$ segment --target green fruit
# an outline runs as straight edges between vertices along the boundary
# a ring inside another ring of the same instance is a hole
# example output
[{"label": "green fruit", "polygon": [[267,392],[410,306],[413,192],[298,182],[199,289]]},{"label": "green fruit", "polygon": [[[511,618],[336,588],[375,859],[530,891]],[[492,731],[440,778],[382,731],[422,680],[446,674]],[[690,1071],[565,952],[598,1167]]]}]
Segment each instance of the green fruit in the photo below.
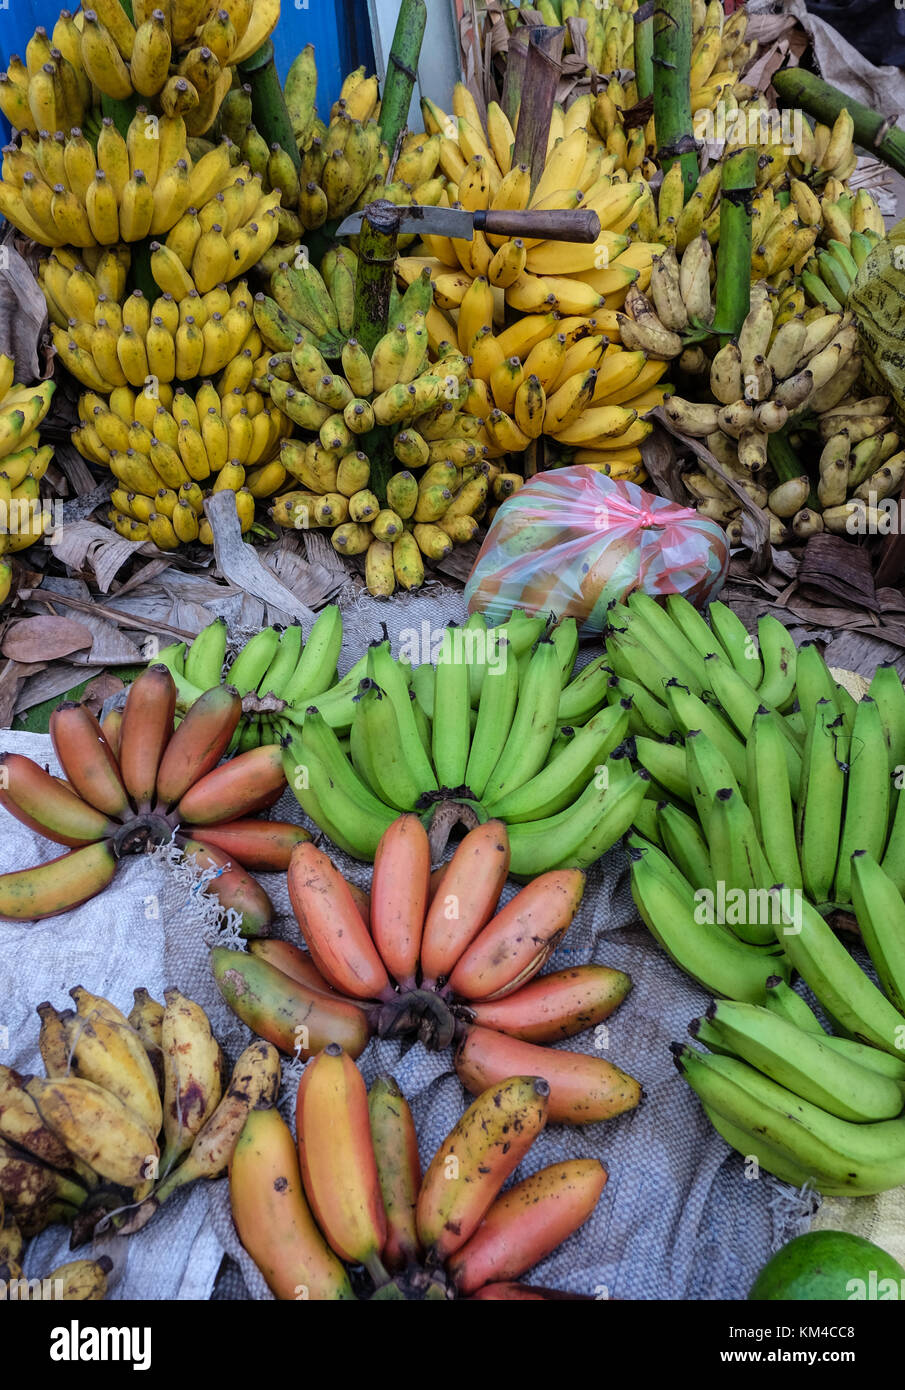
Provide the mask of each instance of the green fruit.
[{"label": "green fruit", "polygon": [[905,1292],[905,1269],[882,1248],[861,1237],[842,1231],[820,1230],[797,1237],[775,1254],[760,1271],[748,1295],[750,1301],[806,1301],[825,1300],[838,1301],[901,1298]]}]

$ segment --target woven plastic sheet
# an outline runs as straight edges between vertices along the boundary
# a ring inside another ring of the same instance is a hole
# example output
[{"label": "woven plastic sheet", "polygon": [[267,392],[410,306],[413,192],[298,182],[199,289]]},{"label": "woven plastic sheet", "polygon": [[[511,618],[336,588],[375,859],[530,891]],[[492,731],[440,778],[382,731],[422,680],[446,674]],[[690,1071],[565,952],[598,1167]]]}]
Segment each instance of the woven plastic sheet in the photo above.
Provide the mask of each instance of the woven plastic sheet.
[{"label": "woven plastic sheet", "polygon": [[[589,873],[584,901],[549,970],[594,960],[629,972],[634,989],[604,1028],[573,1038],[567,1046],[605,1056],[641,1080],[646,1094],[639,1109],[614,1121],[582,1128],[551,1126],[536,1140],[513,1182],[554,1161],[583,1156],[600,1157],[610,1178],[590,1222],[533,1271],[530,1281],[601,1298],[742,1299],[769,1252],[806,1226],[809,1202],[768,1175],[754,1176],[713,1131],[693,1094],[674,1069],[668,1047],[707,1006],[708,996],[676,969],[639,924],[630,899],[626,856],[617,848]],[[234,936],[189,869],[175,867],[162,852],[124,863],[104,895],[65,915],[31,924],[0,923],[0,1060],[24,1072],[40,1072],[36,1005],[44,999],[66,1008],[69,988],[80,983],[129,1011],[134,987],[145,986],[157,1000],[173,984],[205,1007],[231,1064],[249,1040],[249,1033],[223,1004],[208,967],[209,947]],[[143,1230],[133,1237],[100,1237],[95,1249],[114,1258],[110,1297],[132,1299],[210,1298],[225,1253],[239,1266],[219,1285],[219,1296],[270,1298],[262,1278],[238,1244],[230,1219],[227,1181],[218,1179],[177,1193]],[[425,1166],[468,1102],[448,1052],[432,1055],[421,1046],[372,1041],[359,1063],[368,1083],[381,1071],[393,1072],[413,1107]],[[466,617],[461,594],[435,589],[384,606],[366,596],[345,609],[344,672],[387,623],[395,651],[417,633],[426,644],[448,622]],[[54,857],[56,849],[0,811],[0,872]],[[68,1232],[55,1226],[28,1246],[24,1272],[34,1278],[66,1259]],[[277,907],[276,934],[299,942],[282,875],[261,876]],[[1,744],[55,767],[49,738],[6,732]],[[285,1060],[281,1107],[291,1123],[301,1063]],[[370,868],[333,853],[344,872],[363,888],[369,886]],[[288,792],[272,815],[305,822]]]}]

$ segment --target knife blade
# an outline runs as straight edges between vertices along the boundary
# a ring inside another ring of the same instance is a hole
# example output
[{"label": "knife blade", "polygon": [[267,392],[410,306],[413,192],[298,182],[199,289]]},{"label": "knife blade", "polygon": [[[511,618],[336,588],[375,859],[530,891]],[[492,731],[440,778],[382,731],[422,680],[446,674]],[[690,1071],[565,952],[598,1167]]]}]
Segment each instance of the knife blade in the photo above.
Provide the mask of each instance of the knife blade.
[{"label": "knife blade", "polygon": [[[423,233],[468,241],[473,240],[475,230],[502,236],[576,242],[588,244],[595,242],[602,231],[598,215],[590,210],[514,211],[469,211],[418,205],[396,207],[398,215],[397,234]],[[367,209],[348,216],[339,226],[336,235],[342,236],[359,233],[367,213]]]}]

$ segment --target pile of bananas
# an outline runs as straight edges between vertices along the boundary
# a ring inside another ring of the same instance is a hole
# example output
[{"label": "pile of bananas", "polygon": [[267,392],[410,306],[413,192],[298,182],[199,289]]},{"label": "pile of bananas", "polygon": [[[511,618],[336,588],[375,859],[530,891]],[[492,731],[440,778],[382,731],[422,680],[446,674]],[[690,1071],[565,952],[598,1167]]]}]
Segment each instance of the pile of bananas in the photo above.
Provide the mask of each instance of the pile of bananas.
[{"label": "pile of bananas", "polygon": [[[858,701],[837,680],[812,643],[798,650],[784,625],[768,614],[760,618],[755,639],[728,607],[715,601],[709,608],[710,626],[681,596],[670,596],[665,607],[637,592],[611,611],[605,651],[594,673],[598,698],[613,701],[639,696],[632,718],[637,756],[665,798],[680,807],[662,805],[644,822],[693,886],[766,889],[775,883],[803,893],[824,912],[855,902],[852,854],[861,849],[882,863],[883,871],[900,890],[905,886],[905,800],[896,794],[894,776],[905,755],[905,691],[893,665],[879,667],[864,698]],[[761,946],[773,941],[768,924],[740,922],[735,934]],[[710,986],[729,997],[746,997],[719,986],[711,975]]]},{"label": "pile of bananas", "polygon": [[[366,676],[357,688],[349,682],[342,697],[333,689],[312,704],[300,725],[287,723],[283,749],[287,780],[304,811],[334,842],[355,858],[372,861],[383,833],[401,811],[428,811],[435,836],[447,834],[449,809],[468,820],[477,801],[485,814],[506,822],[509,831],[512,875],[523,879],[553,868],[586,868],[622,836],[646,793],[646,778],[631,774],[627,758],[615,756],[628,728],[623,710],[604,710],[593,720],[584,700],[585,672],[570,680],[577,651],[577,627],[570,618],[544,636],[544,622],[516,611],[506,624],[490,630],[480,615],[445,629],[435,667],[427,660],[413,671],[405,662],[393,660],[387,640],[370,648],[364,660]],[[587,726],[573,737],[574,711],[585,712]]]},{"label": "pile of bananas", "polygon": [[286,869],[292,847],[308,836],[298,826],[253,818],[275,804],[286,787],[280,750],[273,746],[252,749],[217,767],[234,735],[243,709],[237,691],[218,685],[193,704],[174,732],[177,690],[166,666],[156,665],[143,672],[130,687],[122,715],[103,728],[86,706],[71,701],[59,705],[50,716],[50,734],[65,779],[55,778],[30,759],[15,753],[3,754],[0,804],[18,820],[68,852],[41,865],[0,875],[0,918],[28,920],[62,913],[101,893],[113,880],[119,859],[174,840],[200,871],[212,871],[204,887],[235,913],[244,935],[267,934],[274,912],[267,894],[245,868],[276,872]]},{"label": "pile of bananas", "polygon": [[[283,441],[279,463],[303,488],[280,495],[271,509],[271,517],[284,528],[329,528],[334,549],[345,556],[364,555],[368,589],[376,596],[391,596],[397,584],[409,590],[421,586],[424,576],[423,558],[442,560],[454,545],[471,541],[479,525],[474,513],[483,508],[489,493],[488,475],[479,470],[485,450],[480,439],[480,424],[463,413],[468,367],[465,357],[447,344],[439,362],[429,362],[425,307],[430,304],[431,288],[426,278],[411,286],[399,304],[398,322],[378,343],[371,356],[351,337],[341,347],[342,374],[334,373],[313,341],[298,340],[290,350],[275,355],[261,389],[267,389],[275,405],[294,422],[301,437]],[[284,266],[273,276],[273,288],[286,312],[304,313],[314,291],[332,304],[327,288],[312,267],[305,271]],[[410,469],[425,469],[419,481]]]},{"label": "pile of bananas", "polygon": [[50,407],[55,388],[53,381],[46,381],[37,386],[26,386],[14,381],[15,361],[0,353],[0,605],[8,598],[12,584],[12,565],[7,556],[22,550],[40,539],[47,525],[49,513],[39,506],[40,483],[53,456],[53,446],[40,444],[39,428]]},{"label": "pile of bananas", "polygon": [[171,245],[188,249],[187,270],[200,240],[197,268],[201,274],[218,259],[211,229],[215,223],[229,240],[230,258],[218,257],[230,280],[250,266],[272,242],[273,217],[266,216],[280,200],[274,195],[264,196],[262,185],[246,164],[238,165],[238,148],[226,139],[194,160],[188,149],[185,120],[180,116],[156,118],[139,106],[123,137],[108,116],[93,144],[78,127],[66,137],[61,133],[21,134],[18,146],[7,146],[3,154],[0,210],[12,223],[43,246],[77,248],[87,261],[97,247],[116,247],[118,254],[127,254],[117,243],[134,243],[150,236],[160,238],[180,223]]},{"label": "pile of bananas", "polygon": [[[794,288],[774,302],[765,284],[752,287],[751,308],[738,337],[717,352],[710,369],[711,403],[696,403],[672,395],[665,404],[665,414],[680,431],[703,439],[724,473],[764,512],[773,545],[805,538],[824,528],[844,533],[856,515],[869,516],[870,491],[878,498],[891,493],[901,472],[892,417],[883,413],[889,399],[882,396],[858,400],[852,393],[862,368],[856,329],[848,316],[824,312],[821,305],[805,313],[803,292]],[[740,502],[719,471],[701,461],[699,470],[684,475],[687,487],[698,500],[698,511],[723,524],[734,540],[741,539]],[[824,442],[819,479],[811,480],[791,442],[789,433],[811,422]],[[846,502],[850,490],[858,495]]]},{"label": "pile of bananas", "polygon": [[[285,484],[286,472],[276,457],[281,440],[291,427],[287,417],[250,386],[253,366],[248,351],[232,360],[216,386],[205,380],[194,394],[162,383],[136,392],[128,385],[115,387],[107,399],[93,392],[83,393],[78,404],[81,423],[72,430],[72,442],[85,459],[109,469],[118,483],[111,496],[110,519],[119,535],[136,543],[151,541],[160,549],[169,551],[196,540],[208,546],[214,541],[210,524],[204,514],[204,499],[211,491],[234,490],[241,532],[246,533],[254,523],[256,500],[269,497]],[[233,311],[227,311],[222,322],[230,322]],[[142,343],[133,330],[136,347]]]},{"label": "pile of bananas", "polygon": [[[733,109],[752,96],[752,89],[738,80],[758,50],[756,41],[746,44],[747,15],[742,9],[727,17],[719,0],[692,0],[692,26],[691,95],[693,112],[711,109],[721,100]],[[639,7],[636,0],[615,0],[605,5],[593,0],[538,0],[531,8],[538,11],[547,25],[556,27],[576,21],[583,22],[589,72],[598,75],[634,69],[634,16]],[[519,8],[517,0],[504,0],[502,7],[510,30],[515,29]],[[567,26],[564,50],[567,55],[574,52],[571,30]],[[637,102],[637,90],[633,81],[628,84],[631,106]]]},{"label": "pile of bananas", "polygon": [[517,1279],[590,1218],[608,1176],[598,1159],[577,1159],[549,1165],[498,1195],[549,1119],[549,1085],[539,1076],[514,1076],[483,1089],[443,1142],[422,1176],[413,1115],[395,1079],[381,1074],[368,1090],[353,1060],[337,1044],[330,1044],[305,1068],[296,1104],[297,1144],[275,1105],[250,1111],[230,1165],[230,1206],[238,1235],[278,1300],[349,1301],[356,1297],[346,1264],[364,1266],[369,1284],[360,1296],[380,1300],[445,1300],[456,1297],[486,1300],[550,1299],[576,1296],[520,1284]]},{"label": "pile of bananas", "polygon": [[182,642],[163,649],[154,660],[169,670],[177,689],[176,713],[181,717],[208,691],[222,682],[236,691],[242,700],[242,714],[227,751],[244,752],[259,745],[279,743],[280,731],[276,726],[279,718],[302,720],[306,705],[329,690],[333,701],[355,691],[366,670],[364,658],[340,681],[337,677],[337,662],[341,647],[343,630],[341,613],[337,605],[330,605],[319,614],[305,642],[299,624],[292,624],[281,632],[271,627],[258,631],[226,665],[227,633],[224,619],[216,619],[202,630],[188,648]]},{"label": "pile of bananas", "polygon": [[[216,948],[212,956],[213,973],[228,1004],[257,1034],[291,1053],[297,1024],[314,1022],[323,1038],[341,1042],[337,1029],[348,1032],[350,1004],[357,1007],[356,1056],[372,1030],[380,1037],[416,1037],[436,1051],[457,1040],[456,1070],[472,1094],[513,1074],[543,1075],[550,1087],[549,1119],[590,1124],[625,1112],[640,1103],[639,1083],[602,1058],[544,1048],[542,1044],[571,1037],[607,1018],[632,986],[626,975],[594,964],[534,979],[569,927],[583,896],[585,875],[578,869],[542,873],[497,912],[511,859],[506,826],[494,819],[468,832],[450,861],[431,879],[431,844],[418,816],[407,814],[392,821],[378,844],[369,900],[354,894],[328,856],[311,844],[300,844],[293,853],[287,877],[290,899],[310,956],[285,942],[260,943],[252,954]],[[329,1019],[334,1008],[340,1013],[332,1033]],[[447,912],[451,902],[459,909],[453,920]]]},{"label": "pile of bananas", "polygon": [[[109,1256],[102,1256],[95,1260],[85,1259],[67,1262],[43,1276],[29,1279],[24,1276],[21,1262],[25,1242],[19,1223],[11,1208],[7,1210],[2,1188],[4,1178],[0,1177],[0,1278],[5,1286],[5,1297],[18,1301],[101,1301],[107,1294],[107,1276],[114,1266]],[[4,1092],[8,1086],[19,1087],[25,1078],[3,1066],[0,1070],[0,1087]],[[22,1175],[33,1176],[25,1168]],[[11,1177],[7,1168],[6,1178]],[[17,1190],[16,1197],[23,1195]]]},{"label": "pile of bananas", "polygon": [[[224,1171],[251,1106],[272,1103],[280,1086],[280,1062],[275,1048],[258,1040],[243,1051],[224,1091],[224,1056],[202,1007],[175,988],[165,990],[165,1003],[159,1003],[143,988],[134,990],[134,1004],[127,1018],[111,1001],[78,986],[69,991],[76,1008],[59,1011],[48,1002],[37,1006],[41,1022],[39,1045],[46,1077],[23,1077],[9,1067],[0,1067],[0,1193],[23,1235],[34,1234],[56,1221],[73,1225],[72,1248],[89,1240],[97,1224],[109,1214],[113,1227],[125,1234],[140,1228],[172,1191],[200,1177],[215,1178]],[[71,1298],[103,1298],[108,1260],[53,1274],[72,1282]],[[4,1225],[0,1245],[6,1248],[8,1226]]]},{"label": "pile of bananas", "polygon": [[234,67],[253,55],[271,34],[279,18],[279,0],[228,0],[224,6],[205,0],[184,0],[180,5],[158,9],[146,0],[128,13],[117,0],[99,0],[94,8],[61,12],[50,37],[44,28],[37,28],[26,46],[25,65],[14,55],[0,83],[0,109],[16,130],[57,132],[84,126],[92,108],[104,99],[124,102],[134,97],[146,98],[160,116],[183,116],[191,136],[200,136],[211,126],[232,83]]},{"label": "pile of bananas", "polygon": [[443,267],[462,270],[471,280],[482,275],[503,291],[509,306],[523,313],[549,307],[567,315],[590,315],[595,309],[617,307],[616,300],[650,266],[651,252],[645,245],[631,246],[624,234],[636,220],[635,208],[645,188],[639,163],[630,182],[618,158],[587,130],[587,115],[581,108],[570,111],[561,135],[552,127],[547,161],[533,194],[528,167],[512,164],[515,132],[499,106],[490,105],[486,133],[472,95],[459,83],[452,98],[459,124],[427,99],[421,105],[431,135],[422,139],[439,141],[440,166],[448,180],[444,198],[470,211],[581,209],[598,213],[603,231],[593,245],[546,241],[532,243],[476,233],[472,242],[432,236],[422,239],[429,255]]},{"label": "pile of bananas", "polygon": [[[677,965],[722,999],[690,1030],[715,1056],[676,1046],[677,1064],[726,1142],[784,1180],[835,1195],[862,1195],[900,1186],[905,1170],[905,1129],[901,1087],[905,1074],[898,1044],[905,1026],[905,904],[905,802],[896,782],[905,752],[905,690],[893,665],[880,666],[859,702],[836,679],[812,644],[797,649],[783,626],[771,617],[760,618],[756,642],[723,604],[710,605],[711,627],[682,600],[669,599],[665,613],[632,597],[606,655],[617,676],[628,670],[642,693],[637,716],[647,730],[636,738],[636,756],[659,782],[661,799],[631,840],[633,896],[644,922]],[[840,905],[853,912],[879,982],[878,987],[834,934],[824,915]],[[839,1036],[829,1034],[787,982],[793,969],[811,990]],[[678,677],[668,680],[657,663],[668,650]]]},{"label": "pile of bananas", "polygon": [[846,307],[849,294],[861,267],[881,238],[873,229],[857,230],[851,229],[848,244],[830,237],[826,247],[807,263],[802,272],[801,281],[808,299],[813,304],[822,306],[829,312],[840,312]]}]

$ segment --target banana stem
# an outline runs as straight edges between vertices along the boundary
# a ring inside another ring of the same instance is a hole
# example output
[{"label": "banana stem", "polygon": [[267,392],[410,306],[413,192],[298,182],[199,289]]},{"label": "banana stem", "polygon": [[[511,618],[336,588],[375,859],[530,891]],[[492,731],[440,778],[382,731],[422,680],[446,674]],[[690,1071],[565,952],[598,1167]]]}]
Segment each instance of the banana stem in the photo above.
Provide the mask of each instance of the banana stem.
[{"label": "banana stem", "polygon": [[[805,470],[788,437],[788,425],[779,430],[768,435],[767,444],[767,453],[770,464],[780,484],[800,477]],[[806,505],[819,513],[822,509],[816,493],[816,489],[812,482],[808,500]]]},{"label": "banana stem", "polygon": [[369,205],[361,228],[355,291],[355,310],[353,324],[353,336],[370,356],[388,329],[391,290],[393,285],[400,214],[400,209],[384,200]]},{"label": "banana stem", "polygon": [[642,101],[652,96],[654,89],[653,45],[653,28],[654,0],[649,1],[639,8],[634,17],[634,63],[638,102]]},{"label": "banana stem", "polygon": [[402,0],[387,67],[380,116],[382,140],[388,144],[391,156],[389,182],[395,165],[402,136],[405,130],[417,73],[417,69],[427,18],[426,0]]},{"label": "banana stem", "polygon": [[753,147],[736,151],[725,159],[722,173],[720,215],[720,237],[717,259],[716,304],[713,328],[725,338],[736,336],[750,309],[751,224],[752,215],[751,200],[756,178],[757,149]]},{"label": "banana stem", "polygon": [[861,104],[814,74],[799,68],[783,70],[773,75],[773,84],[782,106],[789,108],[800,108],[820,122],[832,126],[842,109],[847,109],[852,118],[854,126],[853,141],[905,176],[905,132],[892,127],[892,118]]},{"label": "banana stem", "polygon": [[379,1255],[375,1252],[370,1258],[365,1261],[365,1266],[376,1288],[380,1288],[390,1282],[390,1278],[389,1274],[380,1260]]},{"label": "banana stem", "polygon": [[565,29],[539,26],[530,30],[522,83],[523,91],[513,156],[513,165],[526,164],[530,170],[531,192],[535,190],[545,166],[552,114],[557,85],[562,71],[561,63],[565,33]]},{"label": "banana stem", "polygon": [[276,68],[272,41],[268,38],[260,48],[239,66],[243,79],[249,83],[251,90],[253,121],[258,130],[269,146],[276,143],[289,154],[297,171],[301,166],[301,160]]},{"label": "banana stem", "polygon": [[693,132],[690,90],[690,74],[692,43],[691,5],[688,0],[657,0],[652,21],[653,31],[652,52],[654,115],[659,147],[658,160],[665,174],[677,161],[682,167],[685,200],[689,197],[696,186],[699,175],[697,148]]}]

